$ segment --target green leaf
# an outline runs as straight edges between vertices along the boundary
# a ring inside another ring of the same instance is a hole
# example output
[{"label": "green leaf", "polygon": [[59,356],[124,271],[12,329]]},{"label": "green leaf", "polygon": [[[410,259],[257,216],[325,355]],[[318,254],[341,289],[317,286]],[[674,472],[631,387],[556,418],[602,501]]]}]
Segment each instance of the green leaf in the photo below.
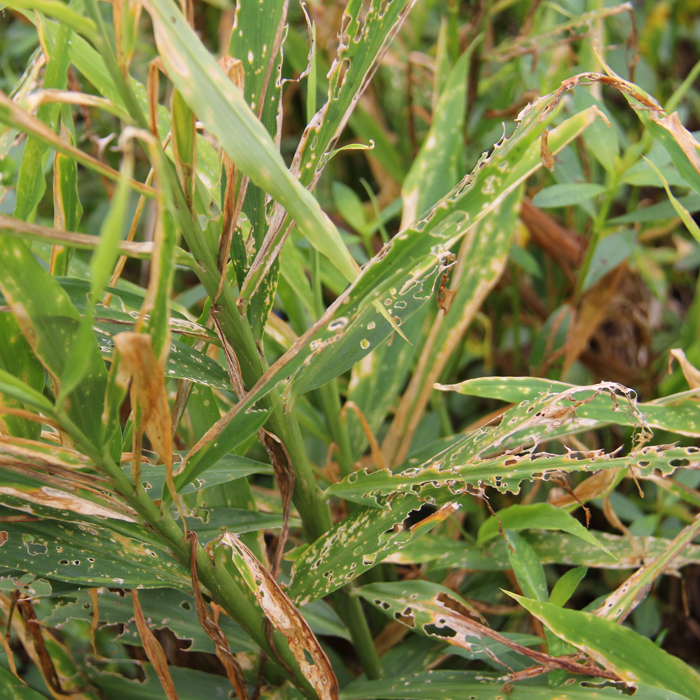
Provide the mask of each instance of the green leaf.
[{"label": "green leaf", "polygon": [[6,700],[46,700],[46,696],[44,696],[16,678],[11,672],[0,666],[0,684],[3,689],[4,696]]},{"label": "green leaf", "polygon": [[386,557],[399,549],[414,536],[410,529],[403,530],[400,525],[412,511],[420,509],[422,501],[414,496],[406,496],[389,501],[384,508],[364,508],[357,511],[336,525],[326,534],[306,548],[293,566],[292,579],[287,592],[297,605],[301,606],[318,599],[350,582],[362,573],[377,565]]},{"label": "green leaf", "polygon": [[601,238],[596,246],[581,290],[586,291],[608,273],[628,258],[633,252],[636,242],[636,232],[632,229],[625,229],[608,234]]},{"label": "green leaf", "polygon": [[458,181],[463,170],[462,163],[464,153],[463,136],[463,129],[466,107],[467,75],[472,54],[481,41],[476,40],[471,42],[450,73],[432,116],[431,127],[402,185],[402,197],[404,204],[402,220],[405,224],[411,223],[448,192]]},{"label": "green leaf", "polygon": [[[142,671],[146,680],[131,680],[127,677],[114,672],[111,661],[106,661],[104,671],[100,670],[100,660],[87,666],[88,675],[91,682],[101,690],[107,700],[118,700],[123,697],[132,700],[163,700],[165,696],[159,679],[151,664],[142,661],[134,662],[133,672]],[[227,677],[169,665],[169,671],[177,691],[178,700],[200,700],[204,698],[226,698],[231,689],[231,684]]]},{"label": "green leaf", "polygon": [[[208,441],[205,446],[180,465],[174,479],[176,488],[178,492],[191,482],[203,474],[227,454],[254,435],[261,428],[268,416],[268,410],[240,411],[236,416],[215,439]],[[170,499],[168,492],[164,489],[163,496],[166,500]]]},{"label": "green leaf", "polygon": [[[650,427],[695,437],[700,436],[700,410],[694,398],[681,394],[668,396],[655,401],[636,403],[636,393],[632,392],[629,397],[636,409],[632,411],[623,410],[604,392],[597,395],[589,402],[576,407],[576,416],[585,420],[586,429],[603,426],[610,423],[633,427],[639,425],[637,416],[643,415],[646,423]],[[481,377],[453,385],[436,385],[437,389],[455,391],[463,394],[517,403],[548,393],[575,390],[575,385],[548,379],[535,377]]]},{"label": "green leaf", "polygon": [[[192,509],[186,509],[185,512],[188,529],[194,530],[202,542],[208,542],[226,531],[238,534],[263,530],[280,529],[283,525],[283,515],[261,513],[253,510],[225,507],[196,507]],[[297,520],[291,520],[292,527],[300,524]]]},{"label": "green leaf", "polygon": [[339,181],[335,181],[332,185],[333,200],[336,207],[347,223],[354,229],[359,232],[363,231],[367,224],[367,218],[365,213],[363,204],[358,194],[351,188]]},{"label": "green leaf", "polygon": [[226,153],[251,180],[275,199],[291,214],[300,230],[318,250],[332,262],[349,282],[357,277],[357,267],[334,226],[313,197],[289,171],[269,134],[250,109],[243,96],[219,67],[174,3],[169,0],[146,0],[145,5],[153,20],[158,48],[171,80],[206,128],[217,140]]},{"label": "green leaf", "polygon": [[[21,324],[22,330],[39,360],[56,377],[62,377],[65,371],[75,360],[70,354],[80,325],[79,314],[55,279],[41,267],[26,245],[21,241],[0,234],[0,288]],[[94,339],[85,345],[86,352],[82,359],[85,369],[81,381],[67,396],[65,404],[57,407],[57,411],[65,411],[68,416],[93,444],[99,445],[102,426],[101,416],[103,407],[107,373],[96,343]]]},{"label": "green leaf", "polygon": [[[179,494],[195,493],[203,489],[226,483],[255,474],[273,474],[273,469],[271,465],[234,454],[226,454],[212,466],[207,468],[206,473],[194,478],[179,490]],[[155,500],[159,498],[165,484],[165,471],[162,465],[141,464],[141,480],[144,488],[151,498]],[[128,462],[122,469],[129,475],[132,467]]]},{"label": "green leaf", "polygon": [[[596,539],[604,544],[610,555],[600,548],[568,535],[550,531],[525,533],[523,537],[535,551],[543,564],[555,563],[569,565],[621,570],[637,568],[640,560],[651,561],[665,554],[669,546],[669,540],[651,537],[635,537],[632,545],[627,538],[600,532],[594,532]],[[482,549],[464,542],[445,544],[426,536],[418,542],[408,545],[390,559],[399,563],[419,563],[433,560],[435,568],[464,568],[486,571],[501,570],[509,566],[507,544],[501,539]],[[700,545],[690,545],[670,563],[666,573],[677,573],[682,567],[700,561]]]},{"label": "green leaf", "polygon": [[[191,642],[187,650],[213,653],[215,649],[211,640],[204,630],[197,616],[194,599],[190,592],[163,588],[139,590],[139,601],[151,629],[169,629],[178,639]],[[117,638],[119,642],[142,646],[142,642],[133,622],[134,617],[133,602],[130,597],[101,587],[97,592],[98,596],[97,609],[101,627],[119,624],[127,625]],[[43,625],[61,628],[68,620],[93,618],[94,608],[90,591],[82,589],[57,603],[48,616],[40,618]],[[226,616],[220,616],[219,624],[234,652],[240,651],[255,652],[259,649],[242,628]]]},{"label": "green leaf", "polygon": [[499,520],[502,527],[517,531],[528,529],[560,530],[576,536],[595,546],[607,551],[603,545],[577,520],[571,514],[548,503],[537,503],[539,504],[521,505],[517,504],[499,511],[497,517],[492,516],[479,527],[477,544],[482,545],[499,534]]},{"label": "green leaf", "polygon": [[607,669],[611,670],[630,684],[640,683],[671,691],[691,700],[695,699],[700,686],[700,674],[680,659],[669,654],[648,639],[625,627],[600,618],[593,614],[566,609],[550,603],[532,600],[510,593],[508,594],[562,639],[588,654]]},{"label": "green leaf", "polygon": [[552,185],[541,190],[532,198],[532,204],[540,208],[552,208],[568,206],[578,204],[584,201],[595,198],[606,191],[606,187],[602,185],[591,183],[567,183]]},{"label": "green leaf", "polygon": [[[4,396],[0,396],[0,404],[12,408],[24,408],[23,400],[11,397],[14,391],[29,395],[28,406],[36,406],[36,402],[47,404],[52,414],[51,405],[41,394],[44,384],[44,371],[21,332],[18,322],[11,313],[0,312],[0,390]],[[40,423],[7,414],[0,414],[0,418],[11,435],[37,440],[41,431]],[[5,379],[15,387],[8,392],[3,385]]]},{"label": "green leaf", "polygon": [[[44,172],[50,146],[38,137],[30,136],[27,141],[17,181],[17,196],[14,217],[23,220],[29,220],[42,198],[46,188]],[[69,48],[72,31],[69,24],[62,24],[57,30],[43,79],[43,88],[65,89],[67,82],[67,71],[69,64]],[[59,105],[50,103],[39,106],[36,117],[52,130],[56,131],[59,113]],[[38,16],[40,25],[56,24]],[[64,6],[65,11],[75,14],[62,3],[55,3]]]},{"label": "green leaf", "polygon": [[649,165],[654,171],[663,184],[672,206],[685,225],[688,230],[699,243],[700,241],[700,228],[690,214],[690,213],[673,194],[670,189],[668,180],[663,175],[660,169],[656,168],[651,161],[647,161]]},{"label": "green leaf", "polygon": [[522,592],[529,597],[539,600],[548,600],[549,594],[544,569],[536,553],[527,542],[512,530],[506,529],[506,535],[509,546],[508,553],[510,563]]},{"label": "green leaf", "polygon": [[566,604],[575,591],[579,584],[583,579],[588,571],[587,567],[582,566],[571,569],[563,574],[557,581],[553,588],[549,597],[549,602],[555,605],[562,606]]},{"label": "green leaf", "polygon": [[95,524],[79,524],[54,520],[44,520],[35,522],[3,523],[2,529],[8,533],[7,541],[2,545],[3,564],[23,571],[36,572],[40,568],[42,575],[62,581],[68,581],[83,585],[134,588],[159,588],[165,586],[186,589],[191,588],[191,578],[188,569],[174,560],[171,553],[150,542],[140,541]]},{"label": "green leaf", "polygon": [[294,161],[294,169],[306,186],[314,184],[320,175],[340,134],[393,39],[407,16],[412,4],[410,0],[389,0],[381,3],[373,0],[368,4],[360,0],[351,0],[345,7],[341,22],[342,32],[339,37],[338,50],[329,72],[328,99],[311,121],[299,145]]},{"label": "green leaf", "polygon": [[[476,671],[431,670],[426,672],[371,681],[359,679],[348,685],[340,694],[340,700],[369,700],[373,698],[391,700],[464,700],[625,700],[628,696],[625,691],[589,680],[576,680],[562,688],[554,689],[541,685],[515,684],[509,685],[507,693],[503,690],[503,675]],[[634,700],[683,700],[683,696],[671,691],[664,691],[645,685],[639,685],[634,696]]]}]

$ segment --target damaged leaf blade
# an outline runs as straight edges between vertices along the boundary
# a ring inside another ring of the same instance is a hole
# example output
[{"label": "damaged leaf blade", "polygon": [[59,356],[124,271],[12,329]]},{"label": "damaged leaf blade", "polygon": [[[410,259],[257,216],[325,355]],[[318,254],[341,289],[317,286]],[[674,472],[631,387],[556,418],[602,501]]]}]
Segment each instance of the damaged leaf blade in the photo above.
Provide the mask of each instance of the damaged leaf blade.
[{"label": "damaged leaf blade", "polygon": [[230,548],[234,563],[250,588],[264,612],[269,623],[277,630],[283,634],[304,676],[312,686],[321,700],[338,700],[338,683],[329,660],[309,626],[287,595],[279,586],[246,546],[235,536],[227,533],[222,536],[220,546]]}]

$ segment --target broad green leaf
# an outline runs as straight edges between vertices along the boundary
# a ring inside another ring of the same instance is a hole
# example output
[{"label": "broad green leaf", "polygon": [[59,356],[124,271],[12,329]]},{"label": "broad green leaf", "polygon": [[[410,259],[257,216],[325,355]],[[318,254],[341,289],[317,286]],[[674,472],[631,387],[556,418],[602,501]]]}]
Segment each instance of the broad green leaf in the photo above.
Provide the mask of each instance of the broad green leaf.
[{"label": "broad green leaf", "polygon": [[[654,221],[670,219],[677,215],[676,209],[670,201],[668,202],[662,202],[643,208],[637,208],[627,214],[607,220],[609,225],[626,225],[636,223],[646,223]],[[693,192],[686,196],[677,198],[678,203],[691,214],[693,214],[700,210],[700,194]]]},{"label": "broad green leaf", "polygon": [[537,600],[548,600],[549,594],[544,569],[535,551],[525,540],[512,530],[505,529],[506,537],[509,545],[508,554],[510,563],[521,590],[527,597],[531,597]]},{"label": "broad green leaf", "polygon": [[[83,211],[79,196],[78,187],[78,172],[77,163],[71,158],[61,153],[56,153],[54,160],[54,191],[55,207],[60,213],[60,219],[66,231],[77,231]],[[59,276],[68,274],[68,268],[73,252],[71,248],[62,245],[55,248],[53,252],[53,264],[52,273]],[[72,126],[72,115],[69,111]]]},{"label": "broad green leaf", "polygon": [[[145,674],[145,680],[130,680],[127,676],[113,672],[113,661],[106,661],[104,670],[100,669],[101,661],[86,666],[90,681],[102,692],[106,700],[119,700],[126,698],[133,700],[164,700],[165,696],[159,679],[151,664],[142,661],[134,662],[134,676],[139,670]],[[227,677],[186,668],[170,666],[169,670],[177,691],[178,700],[202,700],[202,698],[226,698],[231,690],[231,684]]]},{"label": "broad green leaf", "polygon": [[620,152],[618,127],[611,116],[605,114],[600,103],[592,93],[592,91],[584,90],[575,90],[573,97],[573,105],[576,110],[580,110],[594,106],[600,109],[605,121],[601,118],[582,136],[590,154],[603,166],[607,173],[615,175],[617,170],[616,159]]},{"label": "broad green leaf", "polygon": [[606,191],[605,186],[593,183],[567,183],[552,185],[541,190],[533,197],[532,204],[540,208],[552,208],[568,206],[578,204],[586,200],[593,199]]},{"label": "broad green leaf", "polygon": [[322,597],[353,580],[362,573],[380,563],[385,557],[398,550],[411,539],[414,533],[409,529],[403,529],[401,525],[412,511],[418,510],[422,505],[422,501],[412,495],[390,500],[383,508],[362,508],[343,520],[304,550],[294,565],[288,593],[299,607]]},{"label": "broad green leaf", "polygon": [[[602,542],[611,555],[600,548],[566,534],[545,531],[522,534],[524,538],[536,552],[542,564],[554,563],[567,565],[621,570],[638,568],[640,562],[653,561],[667,552],[671,541],[653,537],[635,537],[633,546],[627,538],[600,532],[594,533],[597,540]],[[420,563],[426,561],[434,562],[433,566],[437,568],[453,567],[487,571],[501,570],[508,567],[507,545],[501,538],[482,549],[466,542],[438,542],[428,535],[417,542],[411,543],[389,559],[398,563]],[[691,545],[668,564],[667,573],[677,573],[682,567],[700,561],[700,545]]]},{"label": "broad green leaf", "polygon": [[[490,661],[499,665],[503,663],[495,651],[502,655],[511,651],[522,652],[522,647],[510,637],[491,630],[483,623],[480,615],[460,596],[451,590],[439,584],[427,581],[415,580],[411,581],[369,584],[356,589],[354,593],[372,604],[393,620],[400,622],[416,633],[447,642],[455,653],[470,658],[487,656]],[[527,636],[526,641],[531,642],[531,638]]]},{"label": "broad green leaf", "polygon": [[171,553],[157,547],[152,542],[144,543],[95,524],[79,524],[54,520],[44,520],[35,522],[3,523],[2,529],[8,533],[7,541],[2,546],[3,564],[24,571],[36,572],[41,566],[41,572],[48,577],[90,586],[159,588],[166,586],[188,590],[191,586],[190,570],[174,560]]},{"label": "broad green leaf", "polygon": [[[79,314],[55,279],[41,267],[26,245],[21,241],[0,235],[0,288],[19,322],[23,332],[38,358],[50,373],[56,377],[62,377],[65,370],[75,359],[70,356],[74,340],[80,324]],[[59,411],[65,411],[68,416],[93,444],[98,444],[101,432],[101,418],[107,373],[95,340],[86,346],[86,353],[82,360],[86,369],[79,384],[66,398],[66,405],[56,407]]]},{"label": "broad green leaf", "polygon": [[465,448],[466,440],[437,455],[420,466],[395,474],[383,469],[372,473],[357,472],[325,490],[325,494],[363,503],[371,502],[394,493],[420,493],[425,489],[432,489],[437,486],[447,486],[454,494],[467,483],[477,487],[488,485],[502,492],[518,493],[523,480],[547,479],[558,472],[591,472],[603,469],[634,469],[636,474],[643,477],[659,470],[658,474],[672,474],[676,468],[700,469],[700,453],[696,447],[679,448],[660,446],[649,446],[625,457],[618,457],[601,452],[596,454],[572,452],[566,455],[541,453],[516,455],[504,455],[490,459],[475,459],[460,456],[460,451]]},{"label": "broad green leaf", "polygon": [[46,700],[46,697],[19,680],[8,670],[0,666],[0,684],[3,689],[4,697],[8,700]]},{"label": "broad green leaf", "polygon": [[[238,508],[218,507],[206,507],[202,506],[184,510],[188,529],[195,531],[202,542],[207,543],[226,531],[238,534],[263,530],[280,529],[283,525],[283,519],[281,515],[262,513],[252,510]],[[290,520],[292,526],[301,525],[297,519]]]},{"label": "broad green leaf", "polygon": [[562,606],[566,604],[575,591],[579,584],[586,575],[588,568],[582,566],[571,569],[563,574],[557,581],[553,587],[549,598],[549,602],[555,605]]},{"label": "broad green leaf", "polygon": [[687,549],[700,532],[700,516],[695,518],[693,522],[684,528],[669,544],[665,552],[653,561],[646,563],[636,571],[608,597],[596,612],[599,616],[609,620],[618,621],[624,620],[634,608],[643,601],[648,591],[660,575],[666,572],[668,565]]},{"label": "broad green leaf", "polygon": [[[634,403],[634,393],[618,384],[604,383],[553,394],[546,393],[511,408],[504,413],[498,426],[486,426],[474,431],[434,454],[421,464],[393,473],[385,469],[372,472],[356,472],[328,488],[325,493],[364,503],[395,493],[420,493],[424,490],[447,485],[453,494],[468,484],[481,488],[487,484],[503,492],[518,493],[522,479],[545,479],[557,469],[564,472],[589,471],[619,467],[632,468],[642,477],[658,469],[660,474],[672,473],[677,466],[700,469],[700,451],[697,447],[648,446],[635,449],[623,457],[602,451],[570,452],[564,455],[536,452],[539,442],[552,431],[574,420],[576,408],[602,393],[607,395],[613,407],[628,412],[630,420],[636,420],[641,429],[645,425],[644,418]],[[497,454],[506,446],[514,446],[510,450]]]},{"label": "broad green leaf", "polygon": [[[700,194],[700,145],[690,132],[683,126],[676,111],[665,117],[644,110],[640,108],[636,108],[638,116],[656,141],[663,146],[671,157],[673,163],[684,182]],[[666,177],[671,185],[670,179]]]},{"label": "broad green leaf", "polygon": [[[429,388],[438,380],[461,343],[465,333],[485,300],[498,281],[504,269],[523,194],[523,187],[518,187],[504,197],[499,207],[493,210],[469,230],[459,249],[455,266],[450,278],[450,287],[456,292],[444,310],[437,313],[408,386],[401,400],[389,432],[382,447],[385,460],[395,464],[403,460],[423,416],[432,393]],[[442,290],[446,297],[449,292]]]},{"label": "broad green leaf", "polygon": [[600,618],[593,614],[562,608],[551,603],[532,600],[510,593],[512,597],[562,639],[588,654],[607,669],[613,671],[630,684],[640,683],[671,691],[691,700],[695,698],[700,687],[700,674],[680,659],[669,654],[651,641],[628,628]]},{"label": "broad green leaf", "polygon": [[358,232],[362,232],[367,224],[367,219],[362,201],[359,196],[353,189],[341,182],[335,181],[332,185],[333,200],[336,207],[347,223]]},{"label": "broad green leaf", "polygon": [[357,275],[357,267],[333,224],[322,211],[314,198],[289,171],[266,129],[257,119],[241,94],[227,77],[190,27],[176,5],[169,0],[148,0],[144,3],[152,18],[160,54],[167,68],[169,77],[200,120],[217,140],[226,153],[251,180],[286,208],[302,232],[317,249],[329,258],[348,281],[354,280]]},{"label": "broad green leaf", "polygon": [[[95,341],[92,328],[96,304],[113,271],[118,255],[118,247],[126,228],[129,191],[126,180],[122,180],[115,190],[111,205],[100,230],[99,246],[90,259],[90,295],[84,310],[84,314],[69,353],[73,358],[89,356]],[[60,392],[58,398],[59,404],[80,382],[89,366],[81,362],[69,362],[60,377]],[[127,157],[122,171],[126,179],[132,176],[132,161]]]},{"label": "broad green leaf", "polygon": [[[24,404],[5,390],[3,379],[7,377],[20,393],[24,391],[30,392],[42,403],[50,403],[41,395],[44,385],[44,371],[21,332],[16,319],[11,313],[0,312],[0,369],[2,373],[0,377],[0,404],[9,408],[23,408]],[[4,423],[9,433],[18,437],[37,439],[41,432],[40,424],[20,417],[7,414],[0,414],[0,422]]]},{"label": "broad green leaf", "polygon": [[500,510],[497,517],[492,516],[479,527],[477,544],[482,545],[499,535],[499,521],[501,527],[517,531],[528,529],[561,530],[580,538],[593,545],[605,550],[604,546],[577,520],[571,514],[548,503],[536,503],[538,504],[522,505],[517,504]]},{"label": "broad green leaf", "polygon": [[54,408],[52,403],[38,391],[19,380],[14,375],[9,373],[4,370],[0,370],[0,391],[6,396],[17,400],[40,411],[49,417],[54,417]]},{"label": "broad green leaf", "polygon": [[[255,474],[273,474],[273,469],[271,465],[260,462],[234,454],[226,454],[212,466],[207,468],[206,473],[195,478],[178,491],[182,494],[195,493],[204,489]],[[153,465],[142,463],[140,472],[142,485],[151,498],[155,500],[159,498],[165,484],[165,471],[162,465]],[[132,467],[128,464],[122,469],[129,475]]]},{"label": "broad green leaf", "polygon": [[[588,429],[611,423],[633,427],[639,424],[635,414],[640,413],[650,427],[696,437],[700,435],[700,409],[694,398],[680,394],[649,402],[637,403],[635,393],[628,394],[636,406],[636,410],[631,412],[611,401],[610,395],[603,393],[597,395],[588,403],[576,407],[576,415]],[[453,385],[437,385],[437,389],[458,391],[463,394],[497,399],[514,403],[532,399],[545,393],[562,392],[575,389],[575,385],[548,379],[535,377],[481,377]]]},{"label": "broad green leaf", "polygon": [[584,292],[594,285],[608,273],[629,257],[633,252],[637,237],[634,229],[623,229],[609,234],[601,238],[596,245],[582,288]]},{"label": "broad green leaf", "polygon": [[[373,698],[391,700],[485,700],[624,700],[628,697],[625,691],[589,680],[578,680],[561,688],[553,689],[547,686],[518,683],[509,686],[506,694],[503,689],[503,675],[476,671],[431,670],[426,672],[371,681],[359,679],[347,686],[340,695],[340,700],[369,700]],[[639,685],[634,695],[635,700],[683,700],[683,696],[671,691],[664,691],[645,685]]]},{"label": "broad green leaf", "polygon": [[[415,356],[420,349],[417,344],[401,343],[397,338],[395,342],[382,344],[353,366],[348,391],[348,400],[353,402],[360,408],[374,435],[394,404],[404,386]],[[358,458],[367,447],[367,438],[359,420],[353,412],[348,411],[348,430],[354,455]],[[415,337],[420,334],[424,321],[431,313],[430,304],[425,304],[411,317],[403,327],[407,337]]]},{"label": "broad green leaf", "polygon": [[[275,0],[262,3],[237,3],[233,28],[228,49],[230,55],[241,58],[244,77],[242,88],[245,99],[253,112],[257,115],[271,138],[277,142],[282,110],[282,95],[281,76],[283,59],[281,41],[284,37],[287,8],[288,3],[283,0]],[[250,223],[251,254],[255,257],[268,231],[268,219],[272,208],[267,206],[265,191],[253,181],[248,184],[242,210]],[[262,280],[260,286],[250,302],[249,315],[256,338],[260,338],[274,301],[279,272],[279,262],[276,261]],[[241,287],[248,271],[247,255],[241,255],[245,250],[245,243],[234,234],[233,259]],[[235,247],[240,241],[240,253],[236,256]],[[246,264],[239,263],[238,256],[244,260]]]},{"label": "broad green leaf", "polygon": [[[194,599],[190,592],[165,588],[155,588],[139,591],[139,601],[151,629],[169,629],[178,639],[191,642],[187,650],[214,653],[214,645],[202,627],[196,613]],[[97,609],[101,627],[110,625],[123,624],[127,625],[116,639],[121,642],[142,646],[134,621],[133,603],[130,597],[100,587],[98,591],[98,602]],[[68,620],[91,618],[95,612],[90,591],[82,589],[59,601],[47,616],[40,619],[45,626],[61,628]],[[238,625],[226,616],[220,616],[219,624],[234,651],[256,652],[259,648]]]},{"label": "broad green leaf", "polygon": [[[198,451],[188,458],[184,462],[175,473],[175,485],[178,491],[203,474],[229,452],[255,434],[264,423],[268,415],[268,410],[255,410],[248,412],[239,412],[234,420],[230,422],[218,436],[210,440]],[[164,498],[169,499],[169,495],[165,489]]]},{"label": "broad green leaf", "polygon": [[431,128],[402,185],[402,197],[404,205],[402,220],[406,226],[423,214],[450,190],[460,178],[463,158],[463,129],[466,107],[467,75],[472,54],[480,42],[472,41],[450,73],[432,116]]}]

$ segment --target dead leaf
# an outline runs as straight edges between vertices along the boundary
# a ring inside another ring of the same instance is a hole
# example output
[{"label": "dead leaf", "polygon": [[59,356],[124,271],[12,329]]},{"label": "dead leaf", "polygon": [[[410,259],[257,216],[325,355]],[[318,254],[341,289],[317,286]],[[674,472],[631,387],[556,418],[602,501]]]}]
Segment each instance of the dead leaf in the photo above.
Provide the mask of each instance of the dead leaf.
[{"label": "dead leaf", "polygon": [[696,171],[700,174],[700,156],[698,152],[700,148],[700,144],[681,122],[677,112],[673,112],[670,116],[656,120],[658,124],[667,130],[681,147]]},{"label": "dead leaf", "polygon": [[115,347],[121,355],[121,359],[117,382],[126,387],[131,380],[131,390],[132,404],[138,404],[142,409],[144,428],[154,449],[165,464],[171,468],[173,463],[172,432],[172,424],[165,386],[164,372],[153,351],[151,336],[143,333],[121,332],[113,337]]},{"label": "dead leaf", "polygon": [[183,522],[185,522],[173,480],[173,457],[172,420],[165,387],[164,366],[155,356],[150,335],[144,333],[122,332],[113,336],[114,345],[121,357],[117,375],[117,383],[126,388],[131,381],[131,402],[133,407],[138,406],[142,414],[143,427],[154,449],[165,465],[166,469],[166,483],[171,496],[179,511]]},{"label": "dead leaf", "polygon": [[140,605],[136,591],[132,590],[133,603],[135,620],[138,631],[142,641],[145,652],[155,671],[160,681],[168,700],[178,700],[178,698],[172,678],[170,674],[167,660],[163,648],[146,622]]},{"label": "dead leaf", "polygon": [[277,580],[281,563],[282,556],[289,531],[289,520],[295,483],[295,473],[290,456],[283,442],[275,435],[262,428],[258,432],[258,436],[266,450],[273,466],[277,483],[279,488],[283,507],[283,527],[279,537],[271,574],[273,579]]},{"label": "dead leaf", "polygon": [[302,615],[286,594],[248,548],[234,534],[226,532],[221,538],[220,543],[231,548],[234,563],[250,586],[252,591],[271,625],[284,635],[303,675],[313,687],[321,700],[338,700],[338,683],[328,658]]},{"label": "dead leaf", "polygon": [[193,589],[197,614],[201,625],[214,644],[216,654],[226,671],[228,678],[235,690],[239,700],[248,700],[248,695],[242,669],[232,653],[227,640],[221,629],[214,619],[201,593],[198,577],[197,562],[197,534],[190,530],[187,535],[191,544],[190,555],[190,564]]},{"label": "dead leaf", "polygon": [[548,136],[549,130],[544,128],[541,138],[541,161],[544,167],[553,172],[555,165],[555,159],[548,145]]},{"label": "dead leaf", "polygon": [[670,349],[669,368],[669,374],[671,371],[671,366],[674,358],[679,362],[679,363],[690,389],[696,389],[700,388],[700,372],[687,358],[683,350],[678,348]]}]

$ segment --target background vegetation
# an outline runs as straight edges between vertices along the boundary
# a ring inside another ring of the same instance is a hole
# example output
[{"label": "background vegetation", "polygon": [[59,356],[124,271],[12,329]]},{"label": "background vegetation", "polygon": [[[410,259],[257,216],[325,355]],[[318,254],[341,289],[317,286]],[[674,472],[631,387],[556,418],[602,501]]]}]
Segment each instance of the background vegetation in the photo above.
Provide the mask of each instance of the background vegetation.
[{"label": "background vegetation", "polygon": [[2,698],[256,698],[577,699],[696,700],[700,695],[699,491],[700,231],[693,216],[700,208],[698,5],[689,1],[644,3],[391,0],[341,3],[174,3],[170,0],[9,0],[0,19],[0,598]]}]

